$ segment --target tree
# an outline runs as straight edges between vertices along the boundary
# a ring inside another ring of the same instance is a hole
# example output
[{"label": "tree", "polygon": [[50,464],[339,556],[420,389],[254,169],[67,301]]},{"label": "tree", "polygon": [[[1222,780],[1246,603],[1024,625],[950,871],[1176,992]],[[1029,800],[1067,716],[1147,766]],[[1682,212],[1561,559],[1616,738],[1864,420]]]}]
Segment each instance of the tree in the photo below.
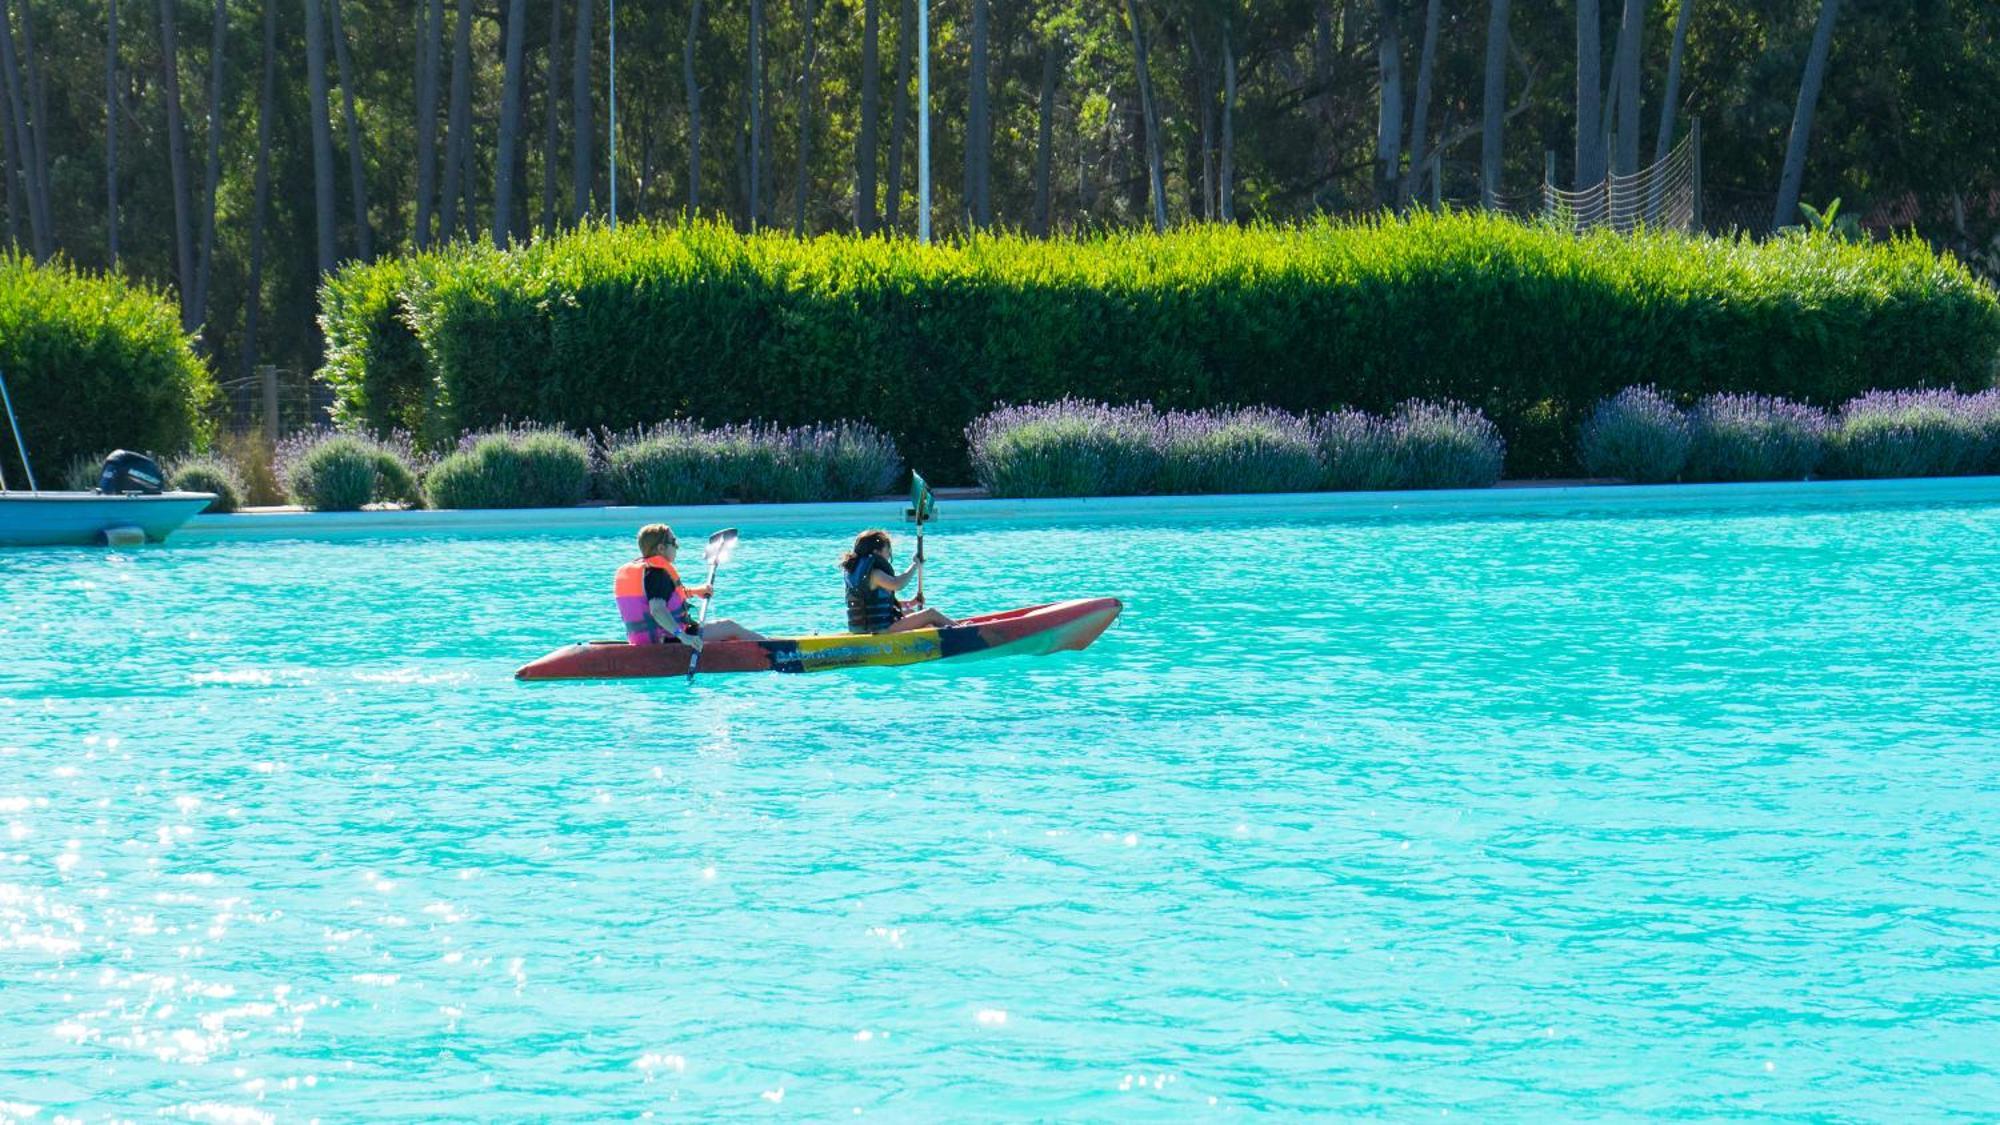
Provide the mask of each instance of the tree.
[{"label": "tree", "polygon": [[419,10],[419,39],[416,50],[418,70],[416,85],[417,114],[416,127],[417,190],[415,206],[414,243],[419,250],[426,248],[431,240],[432,214],[436,204],[437,178],[436,134],[441,75],[443,20],[443,0],[427,0]]},{"label": "tree", "polygon": [[1647,0],[1625,0],[1612,83],[1616,86],[1615,100],[1617,112],[1615,166],[1620,175],[1631,175],[1637,172],[1641,123],[1641,78],[1645,5]]},{"label": "tree", "polygon": [[815,90],[814,84],[816,56],[814,34],[817,21],[817,6],[815,0],[802,0],[804,36],[802,71],[799,79],[797,167],[795,185],[795,208],[794,235],[804,236],[810,189],[809,178]]},{"label": "tree", "polygon": [[748,187],[747,226],[754,230],[758,225],[761,215],[760,206],[762,194],[760,180],[763,146],[762,111],[764,76],[762,53],[763,0],[750,0],[748,36],[748,72],[745,85],[748,101]]},{"label": "tree", "polygon": [[1400,187],[1399,204],[1407,207],[1428,168],[1429,123],[1428,118],[1431,99],[1441,11],[1441,0],[1428,0],[1408,146],[1410,159]]},{"label": "tree", "polygon": [[1400,14],[1397,0],[1376,0],[1379,87],[1375,185],[1376,205],[1385,208],[1394,205],[1399,160],[1402,149],[1402,88]]},{"label": "tree", "polygon": [[1483,207],[1492,208],[1497,206],[1502,165],[1503,126],[1505,107],[1505,75],[1508,51],[1510,0],[1489,0],[1489,18],[1484,69],[1483,120],[1481,158],[1481,198]]},{"label": "tree", "polygon": [[514,195],[517,173],[515,158],[522,118],[522,86],[527,15],[526,0],[509,0],[505,32],[505,51],[503,67],[503,91],[495,174],[495,198],[491,232],[495,247],[504,249],[509,244],[512,228]]},{"label": "tree", "polygon": [[1608,155],[1605,150],[1602,111],[1600,15],[1598,0],[1577,0],[1576,132],[1575,136],[1574,185],[1579,192],[1604,181]]},{"label": "tree", "polygon": [[991,224],[989,163],[991,143],[989,107],[990,81],[988,70],[988,0],[971,0],[970,69],[967,90],[968,109],[965,142],[965,205],[970,224],[974,227],[983,227]]},{"label": "tree", "polygon": [[197,255],[193,298],[191,304],[199,321],[205,322],[209,315],[209,299],[216,235],[216,203],[221,175],[221,145],[224,122],[224,68],[227,13],[225,0],[215,0],[212,21],[211,59],[211,78],[208,109],[207,150],[201,207],[202,229]]},{"label": "tree", "polygon": [[257,153],[255,161],[249,275],[241,365],[246,376],[255,369],[258,352],[258,324],[261,305],[266,236],[265,227],[269,207],[271,126],[276,90],[276,20],[278,0],[262,0],[263,28],[263,51],[257,129]]},{"label": "tree", "polygon": [[[118,142],[121,130],[117,93],[119,82],[118,18],[118,0],[110,0],[106,28],[106,79],[105,102],[106,178],[107,201],[106,215],[108,259],[113,268],[117,266],[119,257]],[[5,171],[9,201],[10,242],[13,240],[13,162],[10,154]]]},{"label": "tree", "polygon": [[[443,187],[440,205],[441,235],[447,239],[454,238],[474,223],[468,207],[461,223],[461,203],[470,193],[467,170],[471,140],[470,84],[471,80],[471,0],[458,0],[454,46]],[[587,6],[589,0],[580,0]]]},{"label": "tree", "polygon": [[[178,48],[175,0],[160,0],[162,71],[162,92],[165,99],[173,217],[176,276],[183,331],[192,332],[200,322],[200,312],[195,300],[197,295],[189,193],[189,175],[178,78]],[[308,0],[309,10],[315,0]]]},{"label": "tree", "polygon": [[1818,21],[1803,73],[1786,151],[1773,220],[1773,227],[1783,226],[1796,219],[1806,153],[1816,105],[1825,74],[1839,0],[1822,0]]},{"label": "tree", "polygon": [[701,147],[702,135],[701,88],[697,78],[695,63],[702,18],[702,0],[691,0],[688,27],[683,50],[683,77],[688,109],[689,142],[688,147],[689,172],[688,189],[688,206],[691,213],[699,211],[701,203],[702,159]]},{"label": "tree", "polygon": [[920,0],[904,0],[897,39],[896,87],[892,110],[888,145],[885,220],[890,229],[899,225],[903,186],[904,140],[909,129],[910,107],[910,74],[916,34],[916,5]]},{"label": "tree", "polygon": [[1053,119],[1059,61],[1057,40],[1052,36],[1044,43],[1042,77],[1038,107],[1034,218],[1034,230],[1039,235],[1045,236],[1051,231],[1052,219],[1051,168],[1053,156]]},{"label": "tree", "polygon": [[1153,221],[1156,231],[1164,231],[1167,225],[1162,137],[1148,62],[1145,25],[1136,0],[1127,0],[1125,5],[1133,49],[1133,58],[1144,132]]},{"label": "tree", "polygon": [[[343,109],[344,127],[348,152],[351,206],[353,210],[358,256],[365,261],[373,258],[372,237],[368,211],[365,171],[360,129],[355,111],[352,67],[341,13],[343,0],[327,0],[331,20]],[[219,8],[223,0],[217,0]]]},{"label": "tree", "polygon": [[1693,0],[1680,0],[1679,8],[1669,57],[1654,156],[1655,163],[1665,160],[1672,148],[1675,129],[1675,117],[1680,94],[1682,62]]},{"label": "tree", "polygon": [[557,166],[560,111],[558,68],[561,54],[562,0],[550,0],[549,39],[544,72],[544,119],[542,203],[540,228],[544,236],[555,235],[557,228]]},{"label": "tree", "polygon": [[854,219],[857,230],[864,234],[872,233],[876,226],[877,202],[877,171],[880,68],[878,45],[879,0],[863,0],[862,66],[860,124],[856,145],[856,178]]},{"label": "tree", "polygon": [[594,48],[592,21],[597,0],[577,0],[572,70],[572,222],[580,222],[590,207],[594,169],[593,149],[594,135],[591,70]]}]

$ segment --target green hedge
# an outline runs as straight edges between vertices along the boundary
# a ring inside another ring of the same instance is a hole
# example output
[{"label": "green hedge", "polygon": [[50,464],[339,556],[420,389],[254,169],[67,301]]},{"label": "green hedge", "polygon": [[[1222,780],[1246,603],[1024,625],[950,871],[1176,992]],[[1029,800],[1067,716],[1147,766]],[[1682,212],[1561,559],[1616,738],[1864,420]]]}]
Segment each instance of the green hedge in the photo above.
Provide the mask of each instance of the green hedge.
[{"label": "green hedge", "polygon": [[[70,462],[120,447],[171,455],[206,442],[209,435],[204,413],[216,390],[211,376],[180,329],[176,307],[169,297],[118,278],[87,273],[61,261],[38,265],[22,254],[0,250],[0,361],[40,484],[54,488]],[[11,437],[0,420],[0,462],[12,487],[27,486]]]},{"label": "green hedge", "polygon": [[327,285],[324,322],[334,350],[325,374],[350,421],[406,427],[434,446],[467,430],[525,418],[582,429],[622,429],[672,416],[794,425],[843,417],[871,422],[892,434],[910,462],[943,479],[968,479],[964,426],[993,405],[1077,396],[1179,409],[1255,403],[1303,412],[1351,406],[1381,412],[1411,397],[1458,400],[1481,409],[1502,428],[1517,476],[1569,471],[1576,425],[1602,396],[1636,382],[1688,397],[1725,389],[1836,403],[1872,387],[1986,386],[2000,357],[2000,302],[1990,288],[1913,239],[1861,245],[1807,235],[1762,243],[1661,234],[1583,236],[1485,215],[1447,214],[1297,227],[1208,227],[1047,240],[994,236],[931,246],[888,238],[743,236],[707,223],[589,228],[506,253],[461,246],[413,260],[354,267]]}]

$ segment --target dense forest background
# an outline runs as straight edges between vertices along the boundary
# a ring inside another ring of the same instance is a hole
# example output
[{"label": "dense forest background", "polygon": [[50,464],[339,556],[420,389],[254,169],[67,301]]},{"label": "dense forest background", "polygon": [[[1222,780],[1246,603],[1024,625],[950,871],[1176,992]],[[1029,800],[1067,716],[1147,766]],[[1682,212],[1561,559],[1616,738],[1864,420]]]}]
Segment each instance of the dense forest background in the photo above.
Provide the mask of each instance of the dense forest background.
[{"label": "dense forest background", "polygon": [[[7,237],[21,249],[168,285],[225,379],[264,362],[302,370],[317,364],[316,282],[328,267],[452,238],[521,239],[609,213],[610,41],[616,35],[617,214],[624,220],[699,212],[750,229],[912,231],[916,220],[915,0],[619,0],[614,17],[606,0],[0,0],[0,115]],[[2000,268],[2000,5],[1985,0],[1579,0],[1555,5],[1461,0],[940,0],[931,8],[934,222],[941,237],[991,225],[1032,232],[1360,213],[1442,199],[1461,205],[1531,207],[1551,156],[1559,187],[1589,186],[1609,170],[1641,168],[1701,118],[1707,226],[1763,232],[1792,213],[1780,190],[1821,206],[1835,198],[1871,232],[1910,227],[1992,273]]]}]

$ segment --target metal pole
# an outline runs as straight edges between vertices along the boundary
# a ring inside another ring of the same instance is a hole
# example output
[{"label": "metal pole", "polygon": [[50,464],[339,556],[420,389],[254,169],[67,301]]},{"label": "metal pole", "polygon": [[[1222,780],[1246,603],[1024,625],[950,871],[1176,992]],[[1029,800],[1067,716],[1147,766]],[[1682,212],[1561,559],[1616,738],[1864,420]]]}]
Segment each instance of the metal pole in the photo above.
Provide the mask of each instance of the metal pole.
[{"label": "metal pole", "polygon": [[273,365],[259,365],[258,372],[261,382],[263,401],[264,429],[267,439],[274,444],[280,436],[279,391],[277,368]]},{"label": "metal pole", "polygon": [[1694,233],[1700,234],[1705,230],[1702,197],[1702,142],[1701,119],[1697,117],[1691,120],[1691,175],[1692,183],[1691,224]]},{"label": "metal pole", "polygon": [[919,121],[918,125],[919,203],[918,230],[921,243],[929,243],[931,239],[931,182],[929,96],[929,63],[928,0],[918,0]]},{"label": "metal pole", "polygon": [[4,402],[6,411],[17,449],[32,493],[39,491],[28,457],[21,431],[11,403],[11,397],[7,390],[4,373],[0,373],[0,402]]},{"label": "metal pole", "polygon": [[609,126],[608,139],[609,161],[609,197],[610,227],[615,230],[618,224],[617,186],[617,112],[616,89],[616,0],[609,0],[609,22],[608,26],[609,42]]}]

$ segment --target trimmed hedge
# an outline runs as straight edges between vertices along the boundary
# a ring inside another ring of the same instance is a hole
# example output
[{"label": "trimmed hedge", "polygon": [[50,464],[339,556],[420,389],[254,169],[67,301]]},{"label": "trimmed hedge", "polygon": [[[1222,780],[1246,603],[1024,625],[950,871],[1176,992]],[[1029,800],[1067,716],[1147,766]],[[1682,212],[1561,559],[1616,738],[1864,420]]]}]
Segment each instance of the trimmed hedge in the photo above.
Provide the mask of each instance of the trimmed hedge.
[{"label": "trimmed hedge", "polygon": [[326,285],[323,321],[332,351],[324,373],[349,423],[407,428],[434,447],[461,432],[524,417],[581,430],[626,430],[663,415],[795,425],[846,417],[870,422],[890,433],[909,460],[942,480],[970,476],[963,428],[993,405],[1081,397],[1183,410],[1256,402],[1299,413],[1354,407],[1383,413],[1409,398],[1459,400],[1499,425],[1518,476],[1570,471],[1577,426],[1601,397],[1631,383],[1651,383],[1676,399],[1729,390],[1834,404],[1872,387],[1988,386],[2000,355],[2000,298],[1963,268],[1911,238],[1866,245],[1806,234],[1758,243],[1660,233],[1583,235],[1487,215],[1453,213],[1298,226],[1209,227],[1038,240],[997,234],[932,247],[894,238],[742,236],[712,223],[591,227],[506,252],[463,245],[416,258],[351,267]]},{"label": "trimmed hedge", "polygon": [[[216,393],[213,379],[180,329],[176,305],[163,293],[126,282],[118,276],[91,274],[59,261],[39,265],[17,252],[0,251],[0,362],[40,483],[50,488],[78,458],[100,458],[104,451],[118,447],[169,454],[206,443],[211,433],[203,413]],[[11,436],[0,433],[0,462],[11,486],[26,487]]]}]

